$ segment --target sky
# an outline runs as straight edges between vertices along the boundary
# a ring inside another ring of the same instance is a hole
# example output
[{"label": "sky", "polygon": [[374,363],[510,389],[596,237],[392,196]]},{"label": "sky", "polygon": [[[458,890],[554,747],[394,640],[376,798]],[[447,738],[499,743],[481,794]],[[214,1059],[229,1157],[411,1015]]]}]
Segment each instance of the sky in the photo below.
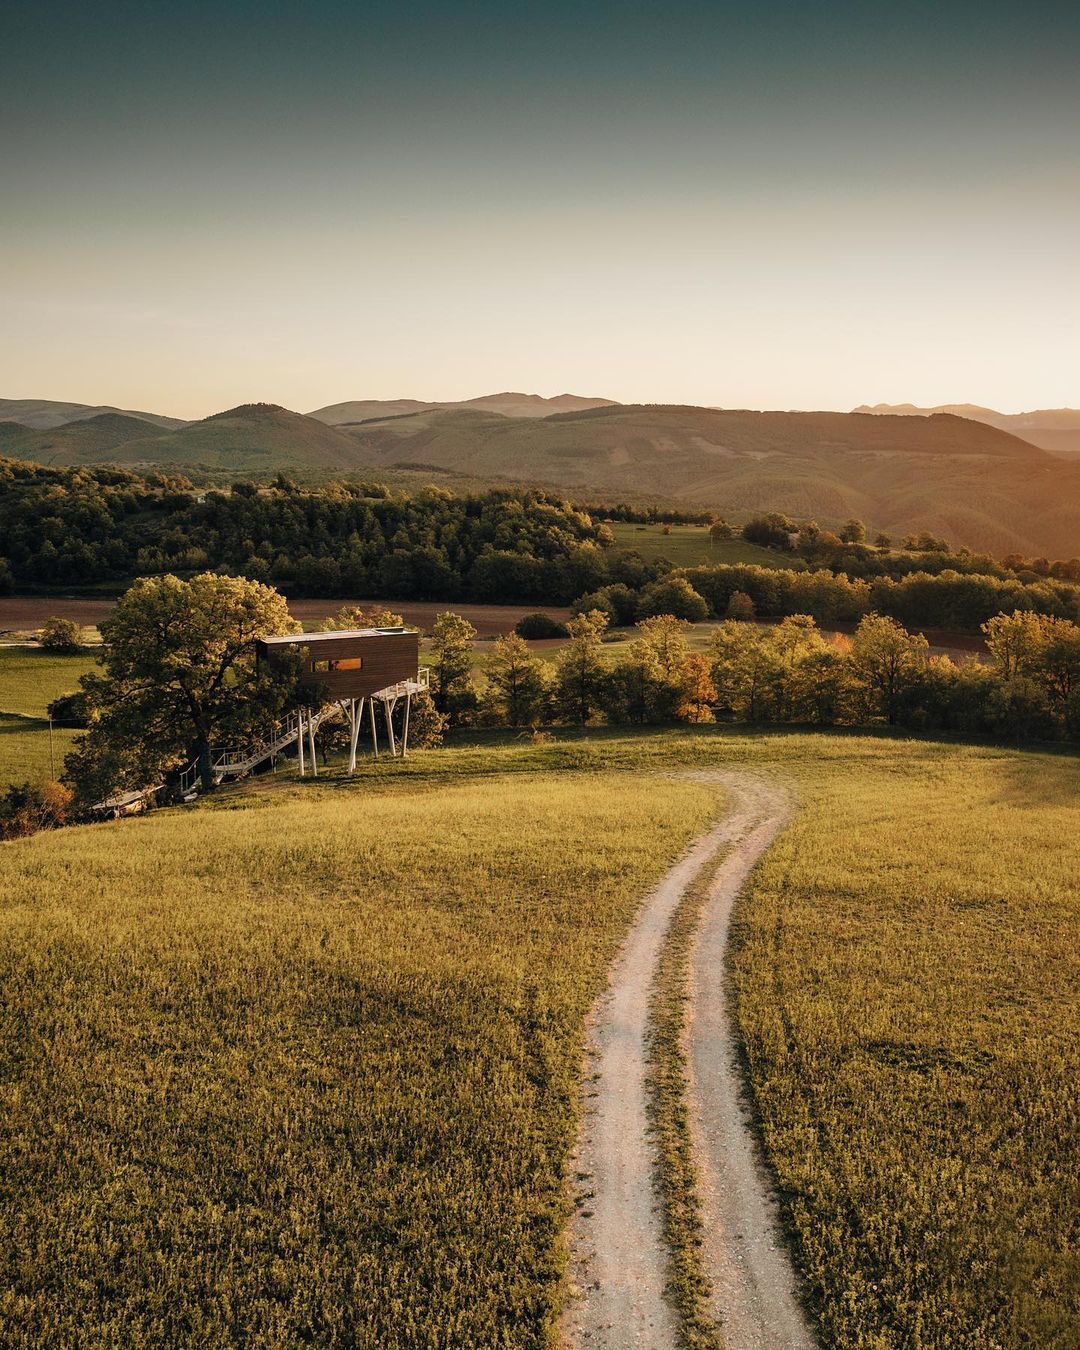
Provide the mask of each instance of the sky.
[{"label": "sky", "polygon": [[694,3],[278,3],[4,0],[0,23],[0,396],[105,403],[192,418],[257,399],[305,411],[350,398],[465,398],[506,389],[751,408],[849,408],[864,402],[976,402],[1009,411],[1080,403],[1080,5],[1039,0]]}]

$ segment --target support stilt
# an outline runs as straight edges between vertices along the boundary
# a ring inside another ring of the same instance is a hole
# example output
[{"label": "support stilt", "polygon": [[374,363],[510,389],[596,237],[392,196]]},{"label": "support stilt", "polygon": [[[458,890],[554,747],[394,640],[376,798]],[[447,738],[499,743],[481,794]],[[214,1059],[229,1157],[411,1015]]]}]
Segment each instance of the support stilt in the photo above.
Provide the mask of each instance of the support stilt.
[{"label": "support stilt", "polygon": [[310,753],[312,776],[317,778],[318,774],[317,765],[313,723],[310,714],[307,721],[308,737],[308,742]]},{"label": "support stilt", "polygon": [[402,743],[402,758],[407,757],[407,746],[411,705],[411,692],[406,695],[405,713],[404,717]]},{"label": "support stilt", "polygon": [[302,710],[297,709],[297,725],[298,729],[297,733],[298,763],[299,775],[302,779],[305,775],[304,727]]},{"label": "support stilt", "polygon": [[394,735],[392,719],[394,705],[397,700],[383,699],[387,727],[388,737],[392,755],[396,757],[398,752]]},{"label": "support stilt", "polygon": [[374,757],[377,761],[379,757],[374,702],[374,698],[368,697],[368,704]]},{"label": "support stilt", "polygon": [[364,700],[360,699],[358,708],[357,699],[352,699],[350,705],[350,747],[348,771],[350,775],[355,773],[356,765],[357,744],[363,708]]}]

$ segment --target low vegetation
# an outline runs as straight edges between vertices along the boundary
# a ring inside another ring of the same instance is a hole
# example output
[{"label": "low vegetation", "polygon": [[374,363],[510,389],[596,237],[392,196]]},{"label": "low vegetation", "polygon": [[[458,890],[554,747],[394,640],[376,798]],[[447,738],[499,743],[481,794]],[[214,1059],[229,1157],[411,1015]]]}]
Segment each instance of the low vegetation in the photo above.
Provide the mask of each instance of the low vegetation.
[{"label": "low vegetation", "polygon": [[677,1311],[683,1343],[690,1350],[724,1350],[722,1328],[710,1310],[711,1284],[703,1264],[701,1252],[701,1208],[687,1097],[687,1060],[685,1042],[688,1013],[689,962],[694,939],[718,861],[688,887],[672,919],[661,952],[658,969],[650,997],[647,1083],[650,1117],[658,1158],[658,1190],[669,1265],[668,1293]]}]

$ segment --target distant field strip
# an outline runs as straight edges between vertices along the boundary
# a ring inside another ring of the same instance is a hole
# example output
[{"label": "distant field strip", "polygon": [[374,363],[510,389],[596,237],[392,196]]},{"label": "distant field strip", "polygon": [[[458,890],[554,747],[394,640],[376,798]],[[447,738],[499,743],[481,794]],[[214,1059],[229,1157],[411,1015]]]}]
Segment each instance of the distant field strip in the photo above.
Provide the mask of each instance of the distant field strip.
[{"label": "distant field strip", "polygon": [[0,859],[0,1218],[0,1322],[4,1344],[298,1344],[524,1347],[550,1344],[560,1295],[560,1236],[568,1213],[563,1166],[574,1137],[582,1022],[643,891],[714,813],[715,789],[637,773],[432,782],[423,791],[291,786],[205,807],[4,844]]}]

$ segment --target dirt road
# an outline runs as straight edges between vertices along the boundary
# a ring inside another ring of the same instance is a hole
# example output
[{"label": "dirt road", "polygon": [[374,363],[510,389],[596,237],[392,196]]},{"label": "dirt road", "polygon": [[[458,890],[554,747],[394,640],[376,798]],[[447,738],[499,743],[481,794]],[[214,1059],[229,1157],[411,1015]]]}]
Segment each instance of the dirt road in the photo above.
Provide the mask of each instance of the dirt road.
[{"label": "dirt road", "polygon": [[[650,894],[612,972],[609,989],[592,1019],[583,1130],[575,1166],[581,1194],[571,1234],[571,1260],[577,1296],[570,1300],[563,1322],[564,1339],[572,1346],[663,1349],[678,1344],[675,1317],[664,1296],[667,1272],[654,1180],[655,1159],[647,1128],[646,1057],[649,994],[667,927],[688,885],[722,849],[727,854],[712,888],[694,961],[691,1052],[694,1077],[692,1107],[705,1178],[705,1213],[708,1261],[717,1286],[717,1312],[732,1332],[760,1338],[732,1340],[731,1350],[779,1350],[813,1345],[801,1322],[786,1258],[775,1237],[775,1217],[740,1106],[736,1064],[731,1057],[733,1033],[723,999],[723,957],[730,906],[742,882],[784,822],[787,811],[780,793],[744,775],[707,775],[727,787],[732,797],[727,816],[696,842]],[[745,1210],[747,1225],[731,1222]]]},{"label": "dirt road", "polygon": [[713,1312],[721,1322],[726,1350],[811,1350],[816,1344],[796,1298],[794,1277],[780,1231],[778,1206],[753,1133],[738,1058],[734,1012],[724,970],[732,907],[751,870],[785,824],[790,808],[782,793],[760,780],[738,777],[728,783],[738,798],[739,841],[715,873],[691,960],[688,1103],[702,1208],[704,1265],[713,1285]]}]

